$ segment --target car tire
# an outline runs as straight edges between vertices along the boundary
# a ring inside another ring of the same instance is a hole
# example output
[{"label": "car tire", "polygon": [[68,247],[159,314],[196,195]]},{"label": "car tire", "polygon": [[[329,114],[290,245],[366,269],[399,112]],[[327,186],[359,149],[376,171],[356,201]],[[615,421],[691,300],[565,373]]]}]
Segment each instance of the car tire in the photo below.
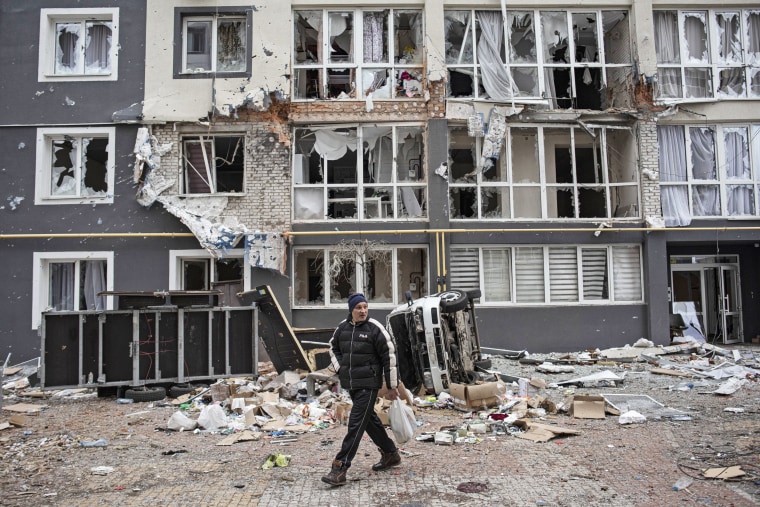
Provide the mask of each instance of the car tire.
[{"label": "car tire", "polygon": [[479,369],[488,370],[492,368],[492,360],[490,359],[482,359],[474,362],[475,367]]},{"label": "car tire", "polygon": [[440,299],[440,303],[441,311],[447,313],[451,313],[465,309],[469,300],[467,293],[460,290],[449,290],[440,293],[437,295]]},{"label": "car tire", "polygon": [[132,399],[135,402],[141,402],[158,401],[164,399],[166,396],[166,389],[163,387],[135,387],[137,388],[126,389],[124,397],[128,399]]},{"label": "car tire", "polygon": [[177,384],[173,385],[170,389],[170,398],[177,398],[183,395],[194,391],[197,387],[190,384],[185,383],[183,384]]}]

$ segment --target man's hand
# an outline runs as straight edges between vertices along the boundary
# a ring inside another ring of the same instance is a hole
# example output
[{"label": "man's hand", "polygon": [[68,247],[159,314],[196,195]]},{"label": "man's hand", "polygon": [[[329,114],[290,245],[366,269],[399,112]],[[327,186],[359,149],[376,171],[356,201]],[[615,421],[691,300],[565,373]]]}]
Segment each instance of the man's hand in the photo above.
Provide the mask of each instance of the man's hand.
[{"label": "man's hand", "polygon": [[399,393],[396,387],[388,390],[385,396],[388,399],[392,401],[398,399],[399,397]]}]

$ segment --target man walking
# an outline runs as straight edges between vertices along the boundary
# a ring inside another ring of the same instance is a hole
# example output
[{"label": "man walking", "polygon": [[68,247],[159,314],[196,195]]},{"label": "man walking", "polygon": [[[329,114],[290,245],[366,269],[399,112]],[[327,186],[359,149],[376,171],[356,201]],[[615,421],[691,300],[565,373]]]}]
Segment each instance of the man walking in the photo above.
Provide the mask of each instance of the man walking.
[{"label": "man walking", "polygon": [[394,345],[387,330],[377,321],[368,317],[368,303],[363,294],[357,293],[350,296],[348,300],[349,317],[338,325],[330,341],[330,352],[332,364],[338,373],[341,387],[349,391],[353,404],[349,417],[347,431],[340,450],[332,463],[331,471],[321,480],[333,486],[345,485],[346,475],[365,430],[380,451],[382,460],[372,466],[373,471],[380,471],[400,464],[401,460],[397,447],[390,438],[374,410],[375,402],[384,377],[388,390],[388,399],[395,400],[398,396],[397,360]]}]

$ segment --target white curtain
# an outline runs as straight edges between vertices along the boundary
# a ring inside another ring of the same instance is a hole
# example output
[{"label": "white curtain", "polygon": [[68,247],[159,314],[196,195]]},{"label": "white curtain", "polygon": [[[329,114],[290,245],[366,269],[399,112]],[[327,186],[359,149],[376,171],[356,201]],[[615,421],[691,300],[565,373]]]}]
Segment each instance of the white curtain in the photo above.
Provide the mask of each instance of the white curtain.
[{"label": "white curtain", "polygon": [[760,63],[760,10],[755,11],[747,11],[746,17],[747,37],[748,42],[747,53],[748,62],[746,63],[755,64]]},{"label": "white curtain", "polygon": [[85,271],[84,276],[84,285],[83,289],[85,300],[87,310],[91,310],[102,311],[106,309],[106,297],[97,295],[101,292],[106,290],[106,262],[102,260],[83,261]]},{"label": "white curtain", "polygon": [[364,63],[376,63],[385,61],[384,46],[384,20],[387,14],[383,12],[366,12],[364,15],[363,44],[364,48]]},{"label": "white curtain", "polygon": [[110,70],[110,66],[111,30],[110,23],[101,23],[88,23],[87,27],[85,57],[85,65],[88,70],[95,72],[102,72]]},{"label": "white curtain", "polygon": [[[736,179],[747,180],[751,178],[747,137],[747,130],[743,128],[725,128],[724,133],[724,143],[726,155],[726,176],[728,180]],[[728,211],[729,215],[754,215],[753,189],[751,185],[731,185],[727,187]]]},{"label": "white curtain", "polygon": [[688,226],[691,222],[691,215],[689,209],[686,168],[685,145],[684,131],[682,126],[658,126],[660,182],[682,182],[684,185],[661,185],[661,202],[664,221],[666,226]]},{"label": "white curtain", "polygon": [[74,303],[75,287],[74,282],[75,264],[72,262],[64,263],[50,263],[49,267],[50,271],[50,285],[49,304],[55,311],[73,311],[75,308]]},{"label": "white curtain", "polygon": [[481,30],[481,35],[478,42],[477,49],[482,78],[482,83],[486,91],[491,98],[497,100],[509,100],[518,95],[519,91],[501,57],[501,49],[504,39],[504,21],[501,12],[477,11],[477,17]]}]

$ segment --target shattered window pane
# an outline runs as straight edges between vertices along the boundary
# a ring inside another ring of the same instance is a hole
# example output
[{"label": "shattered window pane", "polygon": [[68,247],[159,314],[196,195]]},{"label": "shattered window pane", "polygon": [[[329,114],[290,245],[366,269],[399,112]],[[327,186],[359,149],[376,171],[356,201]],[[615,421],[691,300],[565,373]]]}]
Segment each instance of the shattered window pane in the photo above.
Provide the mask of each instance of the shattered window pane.
[{"label": "shattered window pane", "polygon": [[295,28],[294,33],[295,39],[294,43],[296,64],[313,64],[322,62],[322,50],[320,42],[322,30],[322,11],[294,11],[294,18]]},{"label": "shattered window pane", "polygon": [[49,191],[51,197],[105,197],[108,191],[108,138],[68,137],[63,139],[51,141],[52,147],[51,184]]},{"label": "shattered window pane", "polygon": [[242,192],[244,179],[244,136],[194,136],[185,138],[183,145],[184,176],[185,192],[189,194],[220,193],[229,193]]},{"label": "shattered window pane", "polygon": [[600,58],[598,44],[597,19],[595,11],[587,13],[572,13],[572,21],[574,33],[575,59],[576,62],[599,62]]},{"label": "shattered window pane", "polygon": [[472,16],[470,11],[446,11],[445,18],[445,36],[446,58],[447,64],[470,64],[474,63],[473,45],[472,38]]},{"label": "shattered window pane", "polygon": [[40,77],[43,81],[76,80],[115,80],[117,74],[118,44],[118,7],[92,9],[82,8],[68,9],[40,8],[42,24],[39,43],[39,65]]},{"label": "shattered window pane", "polygon": [[325,304],[324,281],[324,258],[322,250],[302,250],[296,249],[294,252],[293,271],[294,269],[294,303],[299,306],[316,305],[320,306]]},{"label": "shattered window pane", "polygon": [[707,15],[706,11],[699,11],[697,12],[687,12],[683,13],[683,31],[682,35],[685,42],[685,46],[687,63],[707,63],[709,60],[707,34]]},{"label": "shattered window pane", "polygon": [[535,29],[533,21],[533,13],[526,11],[508,11],[507,20],[509,28],[509,35],[510,63],[535,63],[537,60],[535,41]]},{"label": "shattered window pane", "polygon": [[247,24],[245,16],[207,16],[203,17],[186,17],[184,21],[183,44],[184,42],[183,68],[185,73],[212,72],[244,72],[247,68]]},{"label": "shattered window pane", "polygon": [[354,61],[353,21],[353,12],[330,12],[328,16],[328,29],[329,61],[333,63],[337,62],[350,63]]},{"label": "shattered window pane", "polygon": [[750,69],[750,86],[749,90],[752,97],[760,97],[760,69]]},{"label": "shattered window pane", "polygon": [[422,21],[422,15],[420,11],[395,11],[394,15],[395,45],[395,63],[406,64],[421,65],[422,61],[423,38]]},{"label": "shattered window pane", "polygon": [[218,20],[217,31],[217,71],[224,72],[237,72],[246,70],[246,22],[244,18],[240,19],[235,19],[223,18]]},{"label": "shattered window pane", "polygon": [[209,270],[210,259],[184,259],[182,262],[182,283],[181,285],[183,290],[209,290]]},{"label": "shattered window pane", "polygon": [[328,272],[330,287],[329,301],[331,304],[342,303],[346,303],[349,297],[352,293],[357,292],[358,282],[356,274],[357,263],[355,259],[349,259],[342,255],[337,255],[336,252],[329,252],[329,261]]},{"label": "shattered window pane", "polygon": [[510,203],[510,189],[507,187],[482,187],[481,192],[481,216],[484,218],[506,219],[511,218]]},{"label": "shattered window pane", "polygon": [[607,167],[610,184],[614,186],[610,190],[610,197],[613,217],[639,217],[639,207],[638,158],[637,145],[634,133],[629,129],[606,129],[607,149]]},{"label": "shattered window pane", "polygon": [[733,68],[719,69],[719,77],[718,94],[722,96],[731,97],[744,97],[744,87],[745,83],[744,70],[742,67],[735,67]]},{"label": "shattered window pane", "polygon": [[626,11],[602,11],[602,15],[603,41],[606,63],[619,64],[624,64],[631,63],[630,26],[627,13]]},{"label": "shattered window pane", "polygon": [[738,12],[720,12],[715,15],[717,29],[718,47],[718,58],[720,62],[727,63],[742,63],[742,48],[740,32],[740,17]]}]

